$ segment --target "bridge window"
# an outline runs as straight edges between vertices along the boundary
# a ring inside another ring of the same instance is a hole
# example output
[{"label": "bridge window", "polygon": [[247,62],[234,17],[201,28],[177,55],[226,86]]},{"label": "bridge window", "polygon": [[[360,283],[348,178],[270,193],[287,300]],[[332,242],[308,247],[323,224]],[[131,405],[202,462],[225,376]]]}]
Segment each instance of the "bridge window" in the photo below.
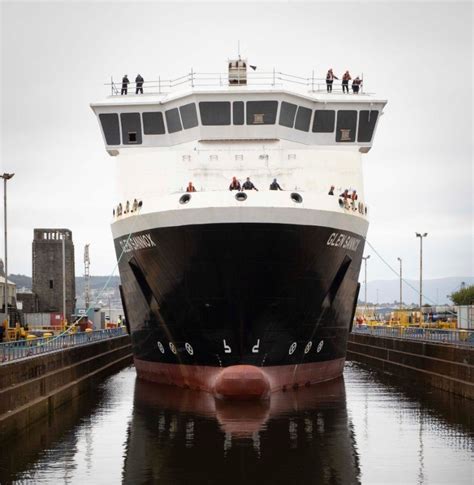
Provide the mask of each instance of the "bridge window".
[{"label": "bridge window", "polygon": [[339,110],[337,116],[336,142],[355,142],[355,136],[357,120],[357,111],[353,110]]},{"label": "bridge window", "polygon": [[375,127],[378,117],[379,112],[376,110],[369,111],[367,110],[361,110],[359,113],[359,118],[358,135],[357,142],[371,142]]},{"label": "bridge window", "polygon": [[120,137],[119,122],[119,118],[117,113],[106,113],[98,115],[99,117],[104,135],[106,140],[107,145],[120,145]]},{"label": "bridge window", "polygon": [[244,102],[240,101],[235,101],[237,102],[233,102],[233,124],[236,125],[243,125],[244,123]]},{"label": "bridge window", "polygon": [[199,107],[202,125],[206,126],[210,126],[231,125],[231,117],[230,102],[200,102]]},{"label": "bridge window", "polygon": [[247,101],[247,125],[270,124],[275,124],[276,120],[276,116],[278,105],[278,101]]},{"label": "bridge window", "polygon": [[184,129],[189,129],[198,126],[197,113],[195,103],[191,103],[184,105],[179,108]]},{"label": "bridge window", "polygon": [[161,112],[144,112],[142,115],[143,120],[144,134],[149,135],[161,134],[165,134],[165,129],[163,115]]},{"label": "bridge window", "polygon": [[293,128],[297,107],[297,105],[283,101],[281,105],[279,120],[279,125],[284,126],[289,128]]},{"label": "bridge window", "polygon": [[334,132],[335,122],[335,110],[315,110],[315,116],[313,121],[312,132],[319,133],[330,133]]},{"label": "bridge window", "polygon": [[312,114],[312,110],[308,108],[299,106],[298,111],[296,117],[295,125],[295,129],[307,132],[309,131],[310,123]]},{"label": "bridge window", "polygon": [[126,145],[131,144],[142,144],[142,135],[141,118],[140,113],[121,113],[120,118],[121,118],[122,136],[122,144]]},{"label": "bridge window", "polygon": [[174,133],[182,130],[181,120],[179,115],[178,108],[175,108],[165,111],[166,122],[169,134],[170,133]]}]

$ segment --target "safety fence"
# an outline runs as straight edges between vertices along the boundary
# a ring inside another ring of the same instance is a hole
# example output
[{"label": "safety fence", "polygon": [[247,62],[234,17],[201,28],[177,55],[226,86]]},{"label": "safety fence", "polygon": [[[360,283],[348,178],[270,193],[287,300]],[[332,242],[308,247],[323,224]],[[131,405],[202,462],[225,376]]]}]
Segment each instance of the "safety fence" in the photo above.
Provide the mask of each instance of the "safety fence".
[{"label": "safety fence", "polygon": [[42,338],[26,339],[2,343],[0,345],[0,364],[5,363],[38,355],[65,349],[76,346],[86,345],[95,342],[123,336],[127,334],[125,327],[120,327],[116,328],[86,332],[67,333],[57,336],[53,336],[46,338]]},{"label": "safety fence", "polygon": [[417,340],[431,342],[444,343],[468,346],[474,346],[474,330],[458,330],[414,327],[402,327],[358,325],[353,328],[353,333],[370,335],[382,337],[387,337],[411,340]]},{"label": "safety fence", "polygon": [[[112,96],[138,93],[153,94],[164,94],[184,86],[195,88],[215,88],[233,86],[237,87],[248,86],[259,88],[280,88],[287,85],[293,85],[301,89],[313,92],[328,92],[326,78],[315,77],[314,72],[310,76],[304,77],[285,73],[274,69],[267,72],[248,72],[235,83],[229,82],[229,73],[202,73],[192,70],[188,73],[175,79],[166,79],[159,77],[153,80],[129,82],[118,81],[111,78],[110,83],[105,83],[110,89]],[[343,85],[341,80],[335,80],[329,91],[343,93]],[[348,94],[363,94],[363,74],[357,89],[352,92],[352,83],[349,84]]]}]

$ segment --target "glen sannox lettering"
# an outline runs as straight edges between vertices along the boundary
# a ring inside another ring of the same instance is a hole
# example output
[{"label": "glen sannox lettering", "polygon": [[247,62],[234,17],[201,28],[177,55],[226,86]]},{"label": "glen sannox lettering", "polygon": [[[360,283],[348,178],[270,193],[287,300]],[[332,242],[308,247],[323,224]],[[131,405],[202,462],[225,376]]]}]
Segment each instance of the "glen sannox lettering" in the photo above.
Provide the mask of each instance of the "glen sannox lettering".
[{"label": "glen sannox lettering", "polygon": [[346,234],[336,232],[331,234],[327,242],[328,246],[338,247],[352,251],[356,251],[361,241],[360,239]]},{"label": "glen sannox lettering", "polygon": [[135,250],[147,249],[148,248],[155,247],[156,245],[152,238],[150,234],[146,234],[138,236],[131,237],[127,242],[127,239],[122,239],[119,243],[124,253],[128,253]]}]

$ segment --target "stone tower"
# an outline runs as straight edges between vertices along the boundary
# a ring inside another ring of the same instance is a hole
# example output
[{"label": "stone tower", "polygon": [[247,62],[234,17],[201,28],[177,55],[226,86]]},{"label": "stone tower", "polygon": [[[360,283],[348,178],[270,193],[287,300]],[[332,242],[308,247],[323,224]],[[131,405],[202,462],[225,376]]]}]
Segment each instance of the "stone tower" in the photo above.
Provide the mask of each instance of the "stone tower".
[{"label": "stone tower", "polygon": [[37,295],[39,312],[55,312],[62,313],[63,309],[63,239],[64,241],[66,304],[66,318],[70,321],[75,308],[75,281],[74,248],[71,231],[67,229],[34,229],[32,268],[32,291]]}]

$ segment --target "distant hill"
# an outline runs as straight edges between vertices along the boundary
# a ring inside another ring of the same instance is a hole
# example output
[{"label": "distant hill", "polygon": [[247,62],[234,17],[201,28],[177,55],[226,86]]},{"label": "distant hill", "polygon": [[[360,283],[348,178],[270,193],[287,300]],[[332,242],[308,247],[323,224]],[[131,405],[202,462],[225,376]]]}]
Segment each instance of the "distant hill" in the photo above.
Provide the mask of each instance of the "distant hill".
[{"label": "distant hill", "polygon": [[[447,296],[459,289],[462,282],[465,282],[467,286],[474,284],[474,277],[463,276],[465,277],[453,277],[425,280],[423,280],[423,285],[424,303],[432,303],[441,305],[451,302]],[[380,280],[368,281],[367,288],[367,298],[369,303],[377,303],[377,288],[378,290],[378,303],[392,303],[399,300],[399,279],[392,280]],[[419,296],[418,292],[412,289],[407,285],[403,283],[402,290],[402,299],[405,304],[419,303]],[[364,288],[363,281],[361,281],[361,288],[359,296],[360,301],[364,301]],[[414,288],[419,289],[419,280],[407,280]]]},{"label": "distant hill", "polygon": [[[24,275],[10,274],[9,276],[9,280],[14,282],[19,290],[24,287],[31,290],[32,286],[32,277]],[[101,290],[106,283],[109,277],[107,276],[91,276],[90,281],[91,290]],[[84,290],[84,277],[76,277],[76,294],[81,295]],[[111,288],[118,288],[120,281],[120,276],[113,276],[110,280],[108,287]]]},{"label": "distant hill", "polygon": [[[447,296],[458,289],[463,281],[468,285],[474,284],[474,277],[463,276],[465,277],[453,277],[425,280],[423,282],[423,293],[427,298],[425,303],[430,303],[432,302],[440,304],[450,303]],[[377,288],[378,290],[378,303],[392,303],[399,300],[399,280],[395,279],[391,280],[376,280],[368,282],[368,301],[372,303],[377,303]],[[10,274],[9,279],[15,283],[18,289],[25,287],[31,290],[32,284],[32,278],[25,275]],[[403,300],[405,304],[415,303],[419,302],[418,292],[412,289],[404,283],[403,288]],[[91,276],[91,290],[101,290],[109,278],[108,276]],[[76,293],[78,297],[84,293],[84,277],[76,277]],[[118,289],[120,282],[120,276],[112,276],[108,288]],[[419,289],[419,280],[407,280],[414,288]],[[364,290],[363,283],[361,280],[361,290],[358,298],[362,302],[364,298]]]}]

